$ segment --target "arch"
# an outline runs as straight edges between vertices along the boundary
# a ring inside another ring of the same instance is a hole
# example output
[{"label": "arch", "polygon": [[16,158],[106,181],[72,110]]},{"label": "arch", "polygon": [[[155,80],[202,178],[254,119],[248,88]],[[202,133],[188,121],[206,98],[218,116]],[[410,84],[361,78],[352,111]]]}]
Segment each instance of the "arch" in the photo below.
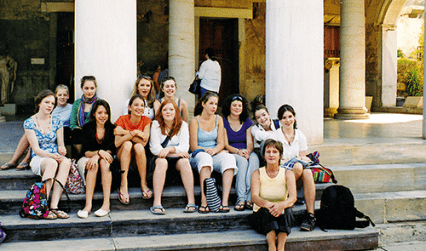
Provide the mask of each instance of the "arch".
[{"label": "arch", "polygon": [[[371,54],[366,57],[370,57],[370,61],[377,66],[376,71],[367,72],[368,83],[367,94],[373,95],[373,106],[376,110],[380,110],[383,107],[396,107],[397,73],[397,46],[396,42],[397,38],[396,29],[396,22],[400,12],[408,0],[376,0],[377,10],[374,20],[371,20],[373,24],[370,28],[370,32],[376,33],[369,35],[377,36],[375,40],[376,45],[372,44],[366,51]],[[376,58],[372,60],[371,56]]]}]

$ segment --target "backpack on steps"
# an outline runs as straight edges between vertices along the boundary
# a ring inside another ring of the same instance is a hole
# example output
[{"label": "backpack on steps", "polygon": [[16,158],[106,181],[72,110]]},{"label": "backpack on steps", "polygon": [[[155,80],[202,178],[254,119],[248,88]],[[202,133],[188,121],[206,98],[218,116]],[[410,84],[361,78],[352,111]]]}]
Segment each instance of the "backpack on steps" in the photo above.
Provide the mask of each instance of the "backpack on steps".
[{"label": "backpack on steps", "polygon": [[23,204],[18,214],[23,218],[27,217],[35,219],[41,219],[47,217],[49,213],[48,201],[46,189],[46,182],[50,180],[57,181],[64,190],[64,192],[68,199],[68,212],[70,207],[69,203],[69,199],[68,195],[63,186],[59,181],[54,178],[50,178],[40,182],[35,182],[27,192],[26,196],[24,199]]},{"label": "backpack on steps", "polygon": [[[339,185],[328,186],[324,191],[321,198],[320,209],[316,214],[317,220],[317,224],[322,230],[327,229],[337,229],[352,230],[356,228],[365,228],[371,224],[374,228],[375,225],[368,216],[357,210],[354,205],[354,198],[352,193],[349,188]],[[362,218],[365,220],[356,220],[356,218]]]}]

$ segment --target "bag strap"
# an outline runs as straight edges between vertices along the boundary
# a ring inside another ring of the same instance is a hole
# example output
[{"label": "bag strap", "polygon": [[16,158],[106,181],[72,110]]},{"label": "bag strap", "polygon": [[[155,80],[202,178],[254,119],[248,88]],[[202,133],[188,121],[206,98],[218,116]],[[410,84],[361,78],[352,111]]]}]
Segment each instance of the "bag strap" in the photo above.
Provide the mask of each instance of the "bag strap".
[{"label": "bag strap", "polygon": [[367,227],[371,224],[374,228],[375,226],[375,225],[369,216],[366,215],[355,208],[356,212],[356,217],[358,218],[362,218],[366,220],[364,221],[356,221],[355,223],[355,227],[359,228],[363,228]]},{"label": "bag strap", "polygon": [[[69,196],[64,186],[60,181],[53,177],[51,178],[49,178],[43,181],[42,182],[42,183],[46,183],[47,181],[52,180],[56,181],[61,187],[67,198],[67,209],[65,210],[64,211],[68,213],[71,211],[70,200]],[[53,183],[52,185],[52,190],[53,188]]]},{"label": "bag strap", "polygon": [[170,136],[171,136],[172,131],[169,132],[169,133],[161,144],[161,145],[163,148],[167,147],[168,144],[171,138]]},{"label": "bag strap", "polygon": [[277,119],[273,119],[274,124],[275,128],[275,129],[279,129],[280,127],[279,120]]}]

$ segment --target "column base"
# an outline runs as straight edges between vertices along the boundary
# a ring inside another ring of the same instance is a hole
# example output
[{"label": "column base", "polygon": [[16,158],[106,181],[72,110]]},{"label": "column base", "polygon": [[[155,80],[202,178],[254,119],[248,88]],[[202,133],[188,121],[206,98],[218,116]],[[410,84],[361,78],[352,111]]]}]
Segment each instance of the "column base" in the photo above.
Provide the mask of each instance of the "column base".
[{"label": "column base", "polygon": [[334,118],[332,117],[334,117],[337,112],[338,114],[338,109],[336,108],[324,108],[324,117]]},{"label": "column base", "polygon": [[336,119],[351,120],[364,119],[368,119],[370,118],[370,114],[366,112],[369,111],[364,107],[361,108],[339,108],[337,111],[339,112],[334,115],[335,120]]}]

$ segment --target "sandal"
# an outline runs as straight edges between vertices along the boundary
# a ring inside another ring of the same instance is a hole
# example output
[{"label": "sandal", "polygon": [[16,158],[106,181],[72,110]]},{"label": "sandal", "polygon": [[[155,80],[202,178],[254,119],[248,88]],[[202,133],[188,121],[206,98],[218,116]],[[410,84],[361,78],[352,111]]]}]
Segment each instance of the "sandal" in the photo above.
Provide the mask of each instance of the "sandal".
[{"label": "sandal", "polygon": [[[162,205],[158,205],[160,206],[156,206],[150,207],[151,214],[152,212],[155,215],[165,215],[165,210]],[[156,211],[154,210],[158,209],[161,211]]]},{"label": "sandal", "polygon": [[130,201],[129,194],[125,195],[122,192],[121,194],[121,190],[120,188],[118,192],[119,194],[119,200],[122,204],[127,205],[131,202]]},{"label": "sandal", "polygon": [[29,165],[30,164],[26,163],[23,162],[19,164],[16,168],[16,170],[20,171],[23,170],[27,170],[29,169]]},{"label": "sandal", "polygon": [[0,170],[5,170],[9,169],[17,167],[16,166],[16,165],[8,163],[6,163],[0,167]]},{"label": "sandal", "polygon": [[[198,213],[205,214],[209,213],[210,211],[209,207],[207,206],[200,206],[198,209]],[[204,210],[201,210],[202,209]]]},{"label": "sandal", "polygon": [[238,201],[234,207],[234,210],[237,211],[244,211],[245,209],[245,202],[243,201],[239,201],[239,203]]},{"label": "sandal", "polygon": [[253,210],[253,202],[250,201],[246,201],[245,206],[245,208],[249,210]]},{"label": "sandal", "polygon": [[187,204],[183,212],[186,213],[193,213],[197,211],[198,207],[194,204]]},{"label": "sandal", "polygon": [[54,209],[50,208],[52,209],[49,210],[57,216],[57,218],[61,219],[65,219],[69,218],[69,215],[63,211],[59,210],[58,208]]},{"label": "sandal", "polygon": [[229,213],[230,211],[230,210],[229,206],[220,205],[219,210],[220,213]]},{"label": "sandal", "polygon": [[142,198],[146,200],[149,199],[151,199],[153,194],[152,195],[152,191],[148,188],[148,190],[144,191],[142,188]]},{"label": "sandal", "polygon": [[57,219],[57,215],[51,211],[50,210],[48,214],[46,218],[45,216],[44,219],[51,220],[56,220]]}]

